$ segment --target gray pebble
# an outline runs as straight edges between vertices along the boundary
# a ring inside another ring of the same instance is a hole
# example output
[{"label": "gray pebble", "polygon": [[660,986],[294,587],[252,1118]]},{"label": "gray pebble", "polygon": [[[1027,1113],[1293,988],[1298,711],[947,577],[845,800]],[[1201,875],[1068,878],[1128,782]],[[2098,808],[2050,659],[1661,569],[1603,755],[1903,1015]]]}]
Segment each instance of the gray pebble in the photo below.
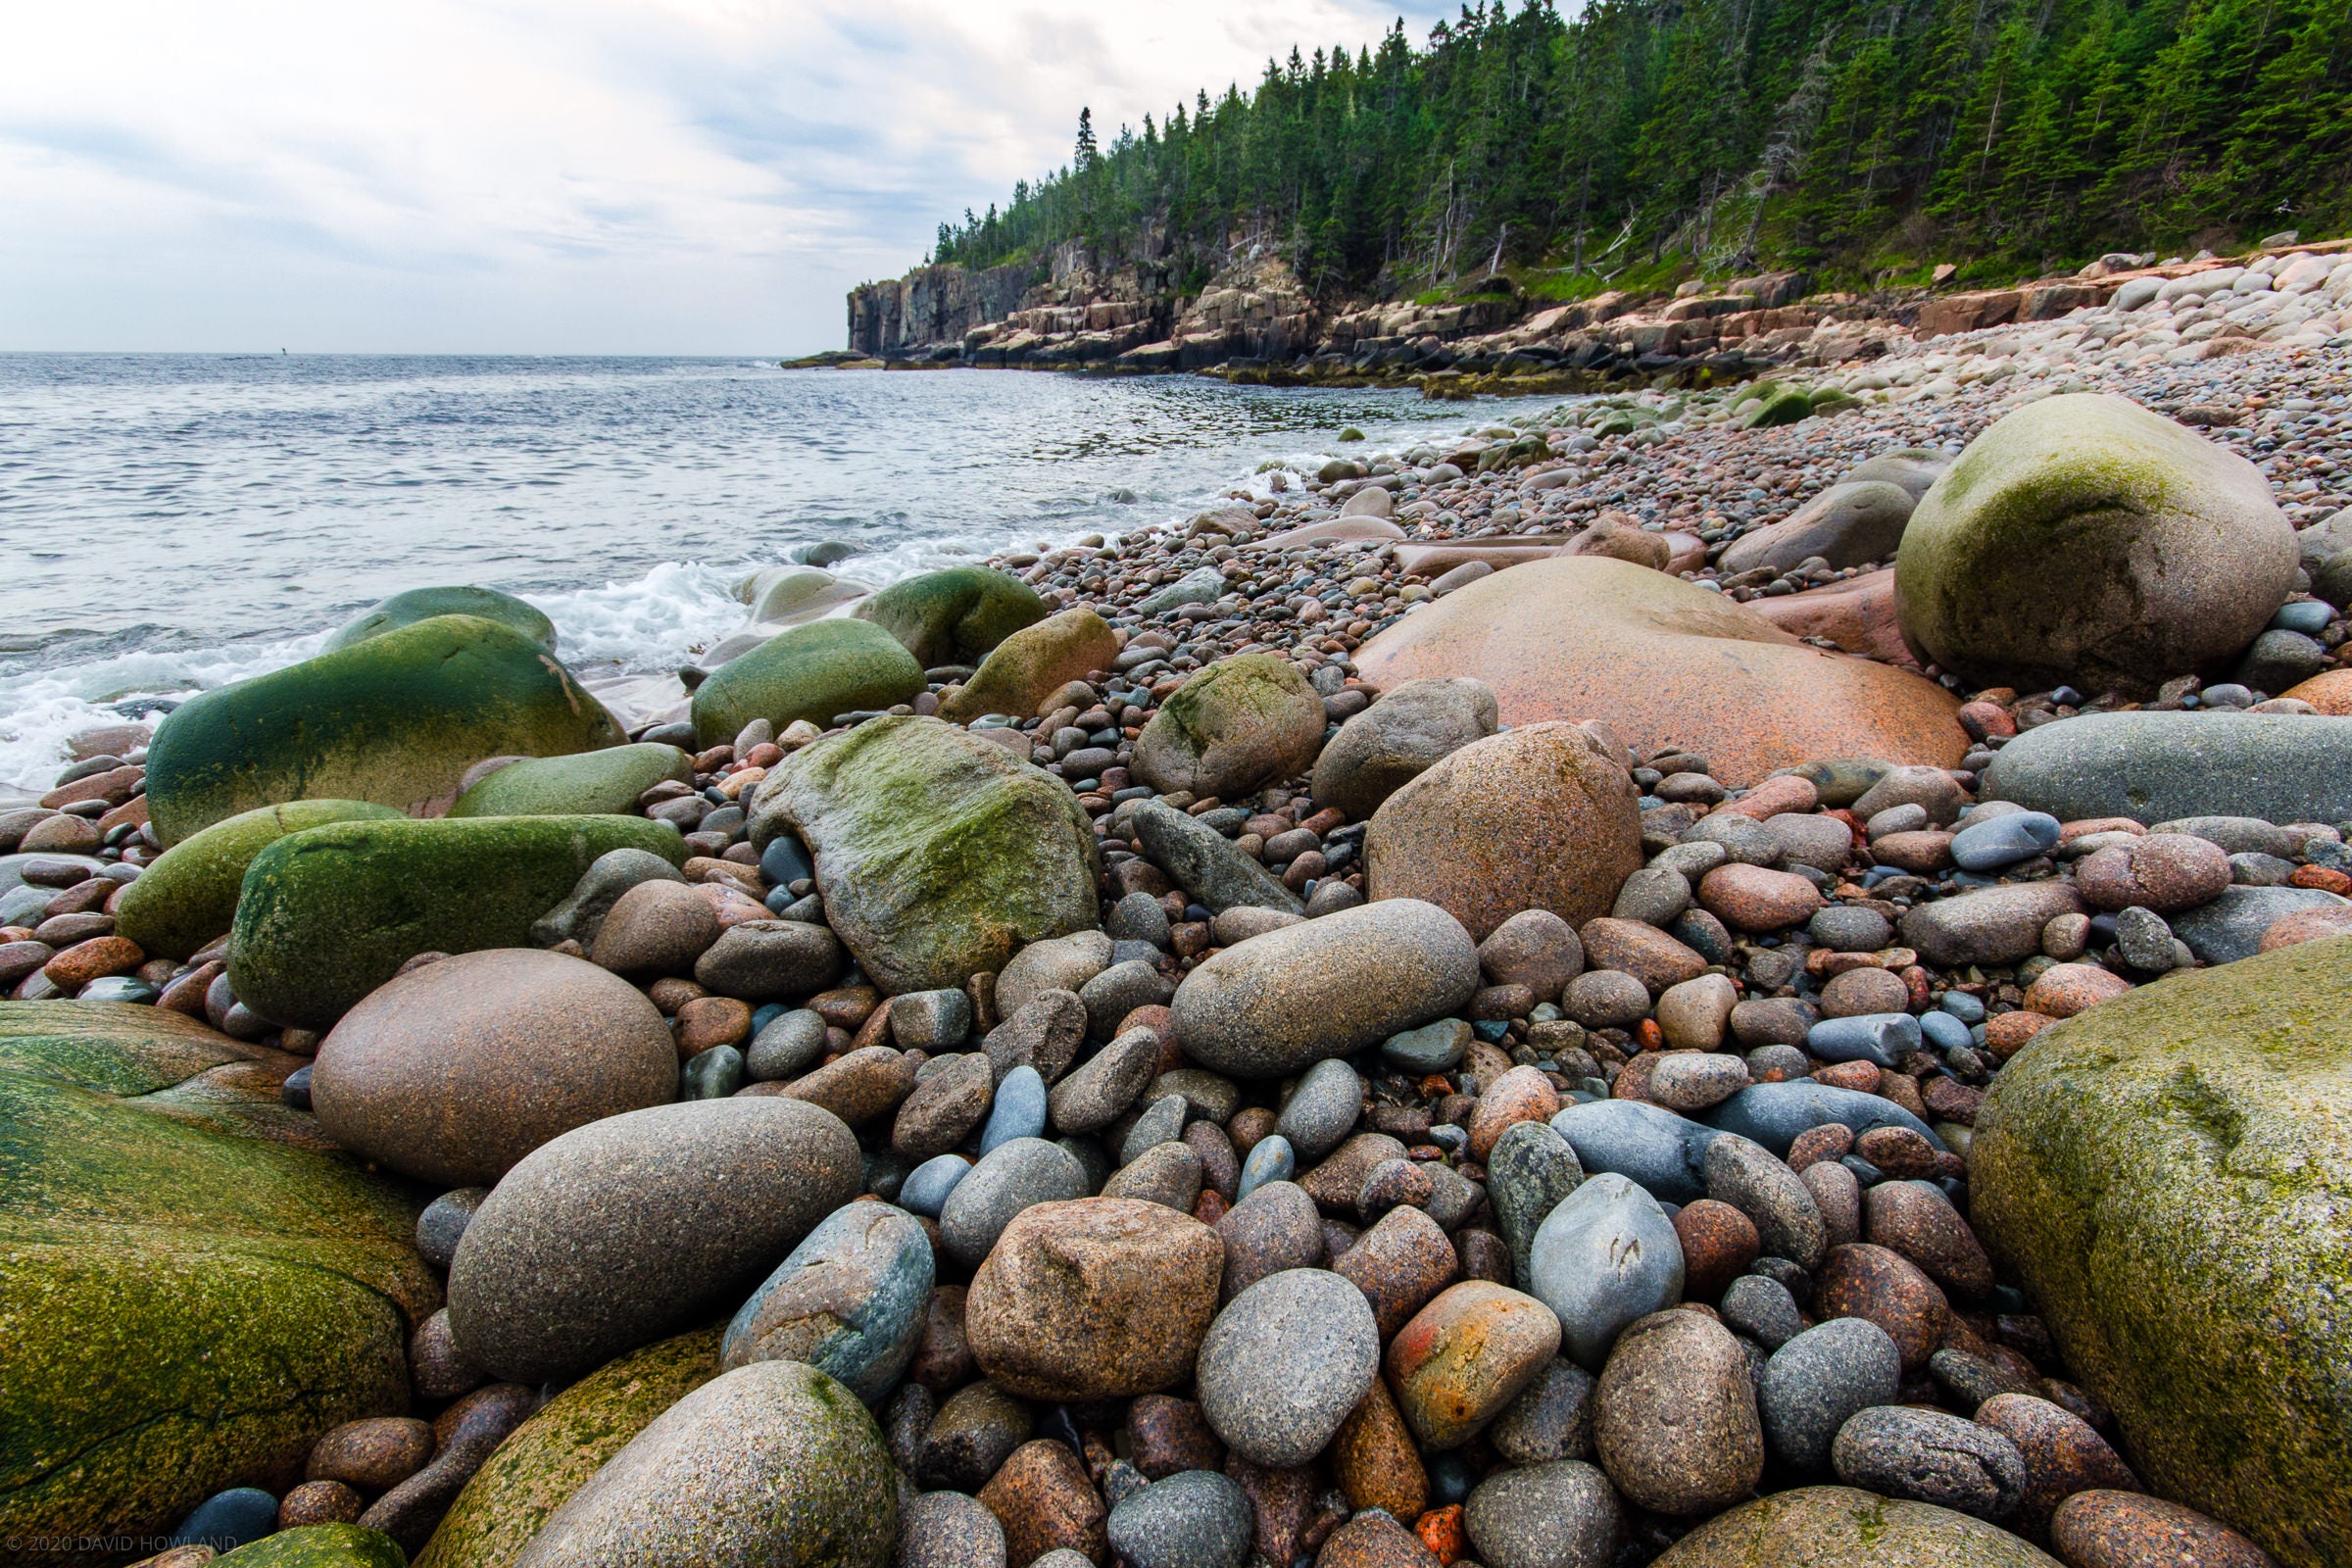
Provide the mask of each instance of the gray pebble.
[{"label": "gray pebble", "polygon": [[1360,1115],[1363,1087],[1355,1072],[1345,1061],[1333,1059],[1318,1063],[1305,1073],[1280,1114],[1275,1131],[1290,1141],[1297,1156],[1311,1163],[1338,1147],[1353,1129]]},{"label": "gray pebble", "polygon": [[1304,1464],[1323,1449],[1378,1375],[1380,1345],[1376,1321],[1361,1290],[1339,1275],[1324,1269],[1298,1268],[1268,1275],[1238,1295],[1214,1319],[1200,1345],[1197,1365],[1197,1396],[1212,1428],[1231,1449],[1254,1463],[1281,1470]]},{"label": "gray pebble", "polygon": [[1859,1410],[1889,1403],[1899,1396],[1902,1358],[1894,1341],[1884,1329],[1864,1318],[1836,1318],[1799,1333],[1775,1350],[1766,1364],[1758,1391],[1759,1408],[1770,1449],[1781,1462],[1808,1477],[1828,1473],[1833,1445],[1844,1423]]},{"label": "gray pebble", "polygon": [[1106,1526],[1110,1545],[1120,1558],[1138,1568],[1240,1568],[1249,1560],[1256,1517],[1250,1498],[1235,1482],[1212,1470],[1190,1470],[1171,1475],[1126,1496],[1110,1509]]},{"label": "gray pebble", "polygon": [[1859,1411],[1840,1428],[1831,1454],[1838,1478],[1846,1484],[1886,1495],[1924,1502],[1996,1521],[2010,1514],[2023,1496],[2028,1475],[2024,1457],[2013,1442],[1998,1432],[1943,1411],[1907,1406],[1881,1405]]}]

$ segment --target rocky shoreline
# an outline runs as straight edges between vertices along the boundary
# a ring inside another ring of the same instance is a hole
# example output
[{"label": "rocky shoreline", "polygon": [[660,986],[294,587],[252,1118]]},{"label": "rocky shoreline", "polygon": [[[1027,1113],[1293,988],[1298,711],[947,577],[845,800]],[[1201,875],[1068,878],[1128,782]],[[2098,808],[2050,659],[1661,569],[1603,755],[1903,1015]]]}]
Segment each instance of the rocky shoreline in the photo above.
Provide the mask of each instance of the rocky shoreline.
[{"label": "rocky shoreline", "polygon": [[0,1157],[12,1180],[0,1222],[0,1537],[20,1563],[906,1565],[910,1568],[1347,1568],[2343,1562],[2352,1549],[2344,1488],[2347,960],[2352,958],[2352,351],[2314,325],[2352,286],[2352,267],[2330,257],[2088,305],[1730,389],[1648,388],[1415,448],[1267,470],[1187,522],[862,590],[815,564],[748,581],[748,626],[667,689],[585,690],[531,606],[477,588],[398,595],[302,663],[79,741],[50,795],[0,814]]}]

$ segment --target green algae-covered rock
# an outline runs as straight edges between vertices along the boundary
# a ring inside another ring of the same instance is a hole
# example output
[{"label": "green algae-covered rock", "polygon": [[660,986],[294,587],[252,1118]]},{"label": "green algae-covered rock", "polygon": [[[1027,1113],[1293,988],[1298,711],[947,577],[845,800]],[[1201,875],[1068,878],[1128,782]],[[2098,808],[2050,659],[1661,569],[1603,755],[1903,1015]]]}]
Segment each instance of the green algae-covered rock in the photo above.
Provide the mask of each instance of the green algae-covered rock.
[{"label": "green algae-covered rock", "polygon": [[898,716],[874,720],[796,752],[761,783],[750,824],[752,842],[762,851],[778,834],[791,829],[811,851],[830,924],[874,982],[890,994],[959,986],[974,972],[1000,969],[1021,945],[1097,927],[1096,852],[1089,819],[1064,784],[988,741],[936,718]]},{"label": "green algae-covered rock", "polygon": [[660,1414],[718,1374],[719,1328],[713,1326],[669,1339],[620,1356],[569,1386],[509,1437],[467,1484],[415,1563],[415,1568],[510,1568],[555,1510]]},{"label": "green algae-covered rock", "polygon": [[1168,698],[1148,722],[1133,751],[1134,776],[1164,792],[1185,791],[1231,800],[1272,782],[1308,771],[1321,746],[1326,722],[1322,701],[1294,662],[1271,655],[1250,654],[1215,662]]},{"label": "green algae-covered rock", "polygon": [[550,618],[527,602],[496,590],[470,586],[446,586],[415,589],[396,594],[360,614],[328,637],[321,652],[335,652],[387,632],[442,615],[465,614],[491,620],[507,626],[551,652],[556,647],[556,630]]},{"label": "green algae-covered rock", "polygon": [[692,760],[676,747],[658,743],[637,743],[564,757],[527,759],[503,766],[459,796],[446,814],[453,817],[597,814],[630,813],[644,791],[664,780],[691,783]]},{"label": "green algae-covered rock", "polygon": [[0,1539],[58,1538],[58,1547],[10,1553],[11,1563],[46,1565],[118,1560],[72,1538],[165,1535],[203,1497],[261,1476],[294,1472],[318,1435],[344,1421],[407,1408],[407,1334],[440,1304],[438,1285],[413,1250],[415,1219],[427,1194],[364,1172],[346,1156],[280,1136],[297,1114],[277,1103],[276,1085],[299,1059],[235,1042],[184,1017],[145,1005],[0,1002]]},{"label": "green algae-covered rock", "polygon": [[2291,589],[2298,559],[2295,535],[2251,463],[2121,397],[2073,393],[2042,399],[2008,415],[1977,438],[1922,498],[1903,533],[1894,583],[1903,636],[1921,656],[1983,685],[2007,684],[2034,691],[2069,682],[2088,691],[2147,692],[2164,678],[2226,665],[2258,635]]},{"label": "green algae-covered rock", "polygon": [[570,895],[591,862],[612,849],[641,848],[682,865],[684,843],[674,826],[641,817],[610,815],[352,821],[309,829],[276,841],[254,858],[243,884],[228,957],[228,975],[240,1002],[283,1025],[325,1029],[416,954],[528,946],[529,925]]},{"label": "green algae-covered rock", "polygon": [[852,613],[892,633],[925,668],[948,663],[976,663],[1007,636],[1047,617],[1047,604],[1030,586],[1004,573],[983,566],[964,566],[921,574],[893,584],[858,605]]},{"label": "green algae-covered rock", "polygon": [[942,700],[940,716],[962,723],[988,713],[1034,716],[1044,700],[1071,681],[1082,681],[1095,671],[1108,669],[1120,650],[1117,633],[1091,609],[1066,610],[1005,638],[981,663],[970,681]]},{"label": "green algae-covered rock", "polygon": [[1743,424],[1747,429],[1794,424],[1814,413],[1813,397],[1803,388],[1786,384],[1775,384],[1764,390],[1762,405],[1744,417]]},{"label": "green algae-covered rock", "polygon": [[216,1563],[238,1568],[408,1568],[408,1558],[394,1539],[380,1532],[350,1524],[328,1523],[283,1530],[215,1559]]},{"label": "green algae-covered rock", "polygon": [[402,817],[394,808],[360,801],[303,800],[243,812],[203,829],[170,849],[122,893],[116,908],[117,932],[135,942],[150,955],[184,959],[229,931],[243,878],[255,855],[285,835],[335,821]]},{"label": "green algae-covered rock", "polygon": [[164,718],[151,743],[146,779],[153,827],[166,848],[220,820],[263,806],[306,799],[363,800],[411,811],[452,796],[466,769],[488,756],[553,757],[616,745],[626,738],[615,720],[541,645],[502,624],[471,615],[448,615],[399,628],[274,672],[200,694]]},{"label": "green algae-covered rock", "polygon": [[2117,1413],[2127,1456],[2151,1489],[2235,1526],[2290,1568],[2352,1561],[2352,937],[2307,943],[2144,987],[2044,1031],[1999,1073],[1977,1120],[1971,1154],[1972,1219],[1988,1248],[2021,1278],[2080,1381]]},{"label": "green algae-covered rock", "polygon": [[830,617],[792,628],[720,666],[694,691],[691,716],[704,746],[727,743],[752,719],[765,718],[778,730],[803,717],[823,728],[840,712],[883,709],[910,700],[925,689],[922,667],[894,636],[868,621]]},{"label": "green algae-covered rock", "polygon": [[1708,1520],[1654,1561],[1654,1568],[2058,1568],[2056,1560],[2024,1540],[1992,1524],[1953,1510],[1833,1485],[1788,1491],[1750,1501]]},{"label": "green algae-covered rock", "polygon": [[692,1564],[702,1568],[873,1568],[890,1561],[898,1531],[898,1480],[887,1446],[867,1408],[840,1383],[803,1363],[773,1359],[736,1368],[687,1395],[644,1429],[555,1512],[517,1560],[518,1568],[629,1568]]}]

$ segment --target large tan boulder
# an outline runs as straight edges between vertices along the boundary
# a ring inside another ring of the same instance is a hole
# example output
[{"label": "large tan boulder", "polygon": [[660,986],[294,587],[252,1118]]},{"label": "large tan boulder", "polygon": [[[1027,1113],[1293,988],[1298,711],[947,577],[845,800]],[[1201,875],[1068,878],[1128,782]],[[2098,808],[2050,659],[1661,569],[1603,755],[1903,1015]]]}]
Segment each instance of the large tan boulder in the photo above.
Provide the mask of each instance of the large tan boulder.
[{"label": "large tan boulder", "polygon": [[1597,719],[1642,753],[1674,745],[1707,756],[1717,778],[1734,787],[1751,786],[1777,768],[1826,757],[1868,757],[1894,762],[1955,767],[1968,749],[1953,697],[1920,675],[1812,648],[1741,606],[1659,572],[1608,559],[1577,557],[1521,564],[1451,593],[1366,643],[1355,657],[1363,680],[1384,690],[1414,678],[1470,674],[1495,690],[1503,723]]},{"label": "large tan boulder", "polygon": [[2227,665],[2259,634],[2291,589],[2299,556],[2293,531],[2253,464],[2123,398],[2100,394],[2054,396],[2019,409],[1980,435],[1920,501],[1904,531],[1896,574],[1897,605],[1905,636],[1922,656],[1978,683],[2039,690],[2070,682],[2089,691],[2147,692],[2169,676]]},{"label": "large tan boulder", "polygon": [[1085,681],[1093,672],[1108,669],[1120,651],[1118,634],[1092,609],[1080,608],[1061,612],[1004,636],[984,659],[968,683],[944,695],[938,711],[943,718],[959,724],[992,712],[1023,717],[1035,714],[1044,699],[1071,681]]},{"label": "large tan boulder", "polygon": [[1642,827],[1636,787],[1630,775],[1586,729],[1555,720],[1519,727],[1454,750],[1391,795],[1374,814],[1365,838],[1367,885],[1371,899],[1415,898],[1443,906],[1482,942],[1512,914],[1546,908],[1576,927],[1608,913],[1626,878],[1642,864]]}]

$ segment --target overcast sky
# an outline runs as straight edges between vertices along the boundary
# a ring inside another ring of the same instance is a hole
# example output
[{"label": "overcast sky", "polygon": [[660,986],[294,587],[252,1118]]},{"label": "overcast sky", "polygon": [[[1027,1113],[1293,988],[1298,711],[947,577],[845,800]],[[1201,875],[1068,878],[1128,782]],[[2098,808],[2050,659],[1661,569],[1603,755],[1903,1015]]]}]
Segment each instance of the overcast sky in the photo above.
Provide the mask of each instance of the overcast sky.
[{"label": "overcast sky", "polygon": [[[845,289],[919,263],[938,224],[1066,160],[1080,104],[1092,105],[1101,134],[1238,78],[1247,88],[1271,53],[1374,41],[1401,9],[1361,0],[1185,0],[1182,5],[1087,0],[83,0],[8,6],[0,16],[0,350],[252,350],[540,353],[800,353],[842,344]],[[1401,7],[1416,41],[1447,7]]]}]

